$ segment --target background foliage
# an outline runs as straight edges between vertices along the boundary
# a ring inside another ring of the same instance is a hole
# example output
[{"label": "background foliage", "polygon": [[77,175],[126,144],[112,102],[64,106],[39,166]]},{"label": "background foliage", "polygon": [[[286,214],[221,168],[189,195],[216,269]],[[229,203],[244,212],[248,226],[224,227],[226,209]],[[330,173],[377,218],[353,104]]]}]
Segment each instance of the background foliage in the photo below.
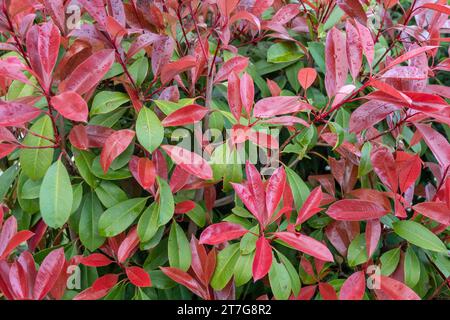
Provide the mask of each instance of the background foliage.
[{"label": "background foliage", "polygon": [[[449,297],[450,154],[449,53],[450,6],[444,1],[348,0],[330,1],[232,0],[186,1],[114,0],[0,0],[0,164],[3,172],[0,176],[0,298],[5,299],[354,299],[445,299]],[[240,150],[257,145],[262,155],[276,154],[277,169],[268,176],[265,165],[237,162]],[[201,131],[229,132],[224,141],[214,141]],[[183,137],[190,132],[188,143],[180,146],[174,137]],[[279,136],[263,129],[279,129]]]}]

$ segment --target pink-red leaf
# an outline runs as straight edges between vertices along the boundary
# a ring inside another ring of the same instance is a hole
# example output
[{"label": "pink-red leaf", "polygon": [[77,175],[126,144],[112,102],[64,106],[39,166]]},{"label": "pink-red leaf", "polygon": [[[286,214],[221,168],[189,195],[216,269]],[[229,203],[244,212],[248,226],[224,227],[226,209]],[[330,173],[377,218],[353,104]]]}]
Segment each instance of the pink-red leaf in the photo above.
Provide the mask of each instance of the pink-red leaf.
[{"label": "pink-red leaf", "polygon": [[195,57],[191,56],[184,56],[178,60],[164,65],[161,70],[161,82],[164,84],[168,82],[174,78],[175,76],[196,66],[197,61],[196,61]]},{"label": "pink-red leaf", "polygon": [[311,107],[305,103],[300,101],[298,97],[294,96],[278,96],[272,97],[264,98],[260,100],[255,104],[253,114],[255,117],[264,118],[269,118],[278,115],[292,113],[300,111],[305,109],[309,109]]},{"label": "pink-red leaf", "polygon": [[334,203],[328,208],[327,213],[329,216],[336,220],[351,221],[360,221],[379,218],[389,213],[389,211],[384,208],[377,203],[363,200],[355,199],[343,199],[345,200],[340,200]]},{"label": "pink-red leaf", "polygon": [[209,111],[207,108],[196,104],[192,104],[181,108],[175,111],[170,114],[161,122],[164,127],[175,126],[182,126],[192,124],[202,120],[208,113]]},{"label": "pink-red leaf", "polygon": [[322,200],[323,196],[322,190],[320,186],[318,186],[313,190],[305,201],[297,216],[296,225],[300,224],[306,221],[310,218],[315,214],[321,211],[320,204]]},{"label": "pink-red leaf", "polygon": [[[355,81],[362,66],[363,52],[362,42],[358,31],[348,19],[345,26],[346,30],[346,35],[347,33],[346,42],[347,56],[350,73]],[[360,1],[356,0],[358,3]]]},{"label": "pink-red leaf", "polygon": [[266,186],[266,205],[267,215],[263,223],[267,223],[272,216],[275,212],[276,208],[277,208],[283,194],[284,189],[286,180],[286,175],[284,167],[280,167],[273,173],[268,182]]},{"label": "pink-red leaf", "polygon": [[231,112],[235,119],[239,122],[240,116],[241,116],[242,108],[240,89],[240,80],[236,72],[231,72],[228,77],[228,85],[227,92],[228,102],[230,109]]},{"label": "pink-red leaf", "polygon": [[87,122],[88,118],[88,107],[85,101],[77,92],[67,91],[51,98],[51,105],[64,117],[70,120],[74,121],[83,122]]},{"label": "pink-red leaf", "polygon": [[269,271],[272,265],[272,249],[268,240],[262,235],[256,242],[256,249],[254,258],[252,266],[252,271],[254,282],[264,277]]},{"label": "pink-red leaf", "polygon": [[240,81],[240,94],[242,105],[248,116],[249,114],[250,116],[254,101],[254,83],[252,78],[248,73],[244,73],[241,78]]},{"label": "pink-red leaf", "polygon": [[422,124],[416,124],[415,123],[416,127],[423,137],[424,140],[442,167],[445,168],[450,164],[450,145],[446,138],[442,135],[433,129],[429,126]]},{"label": "pink-red leaf", "polygon": [[26,230],[22,230],[24,231],[20,231],[12,236],[7,245],[3,251],[0,255],[0,260],[6,259],[8,256],[17,246],[31,238],[34,234],[33,232]]},{"label": "pink-red leaf", "polygon": [[243,57],[233,57],[225,62],[221,68],[217,73],[214,79],[214,83],[217,83],[223,81],[228,78],[228,77],[231,72],[239,73],[243,71],[247,66],[249,62],[249,58]]},{"label": "pink-red leaf", "polygon": [[222,243],[231,240],[236,239],[241,237],[249,231],[240,225],[234,223],[228,222],[221,222],[209,226],[203,231],[200,237],[199,242],[201,244],[207,244],[214,245]]},{"label": "pink-red leaf", "polygon": [[155,167],[153,163],[150,159],[146,158],[141,158],[133,155],[129,163],[129,169],[133,176],[140,185],[147,191],[154,183],[156,178],[156,171]]},{"label": "pink-red leaf", "polygon": [[60,92],[70,91],[74,91],[81,95],[92,89],[103,77],[108,71],[112,65],[115,59],[115,54],[114,50],[108,49],[104,49],[93,54],[74,69],[72,73],[64,80],[60,83],[59,88]]},{"label": "pink-red leaf", "polygon": [[450,226],[450,211],[445,202],[423,202],[416,205],[412,207],[414,211],[423,215],[429,218],[446,226]]},{"label": "pink-red leaf", "polygon": [[131,130],[126,129],[120,130],[115,132],[108,137],[105,142],[100,156],[100,163],[105,174],[108,171],[111,164],[114,160],[116,158],[129,146],[135,136],[135,132]]},{"label": "pink-red leaf", "polygon": [[372,220],[367,220],[366,225],[365,234],[366,246],[367,256],[370,258],[376,249],[381,235],[381,224],[379,219],[370,219]]},{"label": "pink-red leaf", "polygon": [[36,276],[33,293],[34,299],[38,300],[42,300],[50,291],[56,282],[66,262],[64,254],[64,249],[60,248],[52,251],[46,257],[42,263]]},{"label": "pink-red leaf", "polygon": [[419,296],[411,289],[403,283],[399,281],[392,278],[386,276],[380,275],[380,289],[384,296],[392,300],[421,300]]},{"label": "pink-red leaf", "polygon": [[343,284],[340,290],[339,296],[339,300],[362,300],[364,296],[365,290],[365,276],[363,271],[359,271],[354,273],[348,278],[346,280]]},{"label": "pink-red leaf", "polygon": [[358,133],[364,130],[368,129],[379,122],[383,120],[390,114],[395,111],[399,109],[399,106],[391,103],[382,101],[375,100],[371,100],[359,106],[350,116],[349,128],[350,132]]},{"label": "pink-red leaf", "polygon": [[170,157],[176,164],[180,166],[186,171],[202,179],[209,180],[213,178],[213,173],[211,168],[209,164],[199,155],[177,146],[164,145],[160,147],[170,156]]},{"label": "pink-red leaf", "polygon": [[80,263],[87,266],[94,267],[104,267],[114,262],[106,256],[102,254],[98,253],[94,253],[90,255],[85,257],[80,258]]},{"label": "pink-red leaf", "polygon": [[152,286],[151,279],[149,275],[145,270],[141,268],[136,266],[131,266],[133,267],[127,267],[125,270],[128,278],[132,284],[138,287],[150,287]]},{"label": "pink-red leaf", "polygon": [[206,298],[206,294],[204,290],[198,282],[192,276],[185,272],[179,269],[171,267],[159,267],[163,273],[174,281],[186,287],[192,292],[198,296],[204,299]]},{"label": "pink-red leaf", "polygon": [[315,239],[302,234],[298,234],[289,232],[277,232],[273,235],[281,240],[287,244],[298,250],[314,257],[321,260],[326,261],[333,262],[334,260],[333,256],[329,249],[322,243]]},{"label": "pink-red leaf", "polygon": [[360,22],[365,25],[367,22],[367,17],[365,12],[359,0],[338,0],[337,3],[340,8],[349,16],[356,19]]},{"label": "pink-red leaf", "polygon": [[8,102],[0,101],[0,126],[19,126],[36,118],[43,111],[39,109],[20,102]]},{"label": "pink-red leaf", "polygon": [[320,282],[319,285],[319,290],[321,297],[322,295],[323,300],[338,300],[337,295],[334,289],[330,284],[322,282]]},{"label": "pink-red leaf", "polygon": [[313,68],[303,68],[298,71],[297,78],[299,82],[299,83],[304,90],[306,90],[313,84],[316,79],[317,75],[317,71]]},{"label": "pink-red leaf", "polygon": [[135,226],[132,230],[130,230],[126,237],[122,242],[119,247],[117,251],[117,261],[120,263],[124,263],[132,254],[137,247],[140,241],[138,236],[137,229]]},{"label": "pink-red leaf", "polygon": [[325,49],[325,62],[327,66],[327,70],[325,74],[325,86],[329,97],[333,97],[340,88],[345,84],[347,76],[348,70],[346,47],[346,40],[344,36],[337,28],[333,27],[327,34]]}]

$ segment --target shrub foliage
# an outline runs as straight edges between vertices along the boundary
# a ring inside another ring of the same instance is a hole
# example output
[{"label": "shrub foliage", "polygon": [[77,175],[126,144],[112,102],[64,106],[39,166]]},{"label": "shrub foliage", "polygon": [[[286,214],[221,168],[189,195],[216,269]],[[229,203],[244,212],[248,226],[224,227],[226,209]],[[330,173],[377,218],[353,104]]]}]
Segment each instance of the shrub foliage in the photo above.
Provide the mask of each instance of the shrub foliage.
[{"label": "shrub foliage", "polygon": [[449,297],[450,262],[448,256],[450,213],[450,131],[448,34],[450,7],[445,1],[347,0],[299,0],[179,0],[0,0],[0,198],[0,299],[319,299],[328,300],[395,299],[432,299]]}]

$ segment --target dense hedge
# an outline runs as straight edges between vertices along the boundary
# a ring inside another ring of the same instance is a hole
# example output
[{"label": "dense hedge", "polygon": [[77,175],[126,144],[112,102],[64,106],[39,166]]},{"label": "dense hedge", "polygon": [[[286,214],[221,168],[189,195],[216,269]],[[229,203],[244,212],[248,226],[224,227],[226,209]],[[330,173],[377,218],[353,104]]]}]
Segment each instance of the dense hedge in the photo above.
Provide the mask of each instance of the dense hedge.
[{"label": "dense hedge", "polygon": [[449,55],[450,6],[445,1],[345,0],[340,1],[222,0],[153,0],[0,0],[0,199],[0,299],[342,299],[444,299],[449,297],[450,154]]}]

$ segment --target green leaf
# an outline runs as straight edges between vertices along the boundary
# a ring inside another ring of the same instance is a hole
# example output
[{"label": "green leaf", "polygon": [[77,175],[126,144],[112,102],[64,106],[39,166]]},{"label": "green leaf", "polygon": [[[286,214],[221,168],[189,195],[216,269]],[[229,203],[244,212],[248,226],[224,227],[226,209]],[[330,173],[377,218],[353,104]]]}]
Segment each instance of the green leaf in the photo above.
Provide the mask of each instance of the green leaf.
[{"label": "green leaf", "polygon": [[153,202],[148,208],[144,210],[139,220],[137,228],[138,235],[141,241],[142,242],[146,242],[152,239],[153,236],[157,233],[158,229],[159,206],[157,202]]},{"label": "green leaf", "polygon": [[177,101],[179,102],[175,102],[164,100],[153,100],[153,101],[162,112],[166,115],[168,115],[177,110],[185,106],[195,103],[195,99],[191,98],[184,98]]},{"label": "green leaf", "polygon": [[404,263],[404,275],[405,283],[408,287],[413,288],[415,287],[418,282],[419,282],[420,278],[421,267],[419,259],[413,249],[409,246],[408,246],[406,250],[405,258]]},{"label": "green leaf", "polygon": [[381,263],[381,274],[387,276],[391,275],[396,269],[400,260],[400,248],[395,248],[393,249],[388,251],[383,254],[380,259]]},{"label": "green leaf", "polygon": [[91,118],[89,122],[90,125],[97,125],[112,128],[124,115],[128,110],[128,108],[121,108],[109,113],[101,114],[96,115]]},{"label": "green leaf", "polygon": [[413,244],[424,249],[433,251],[438,252],[447,252],[447,249],[443,242],[433,233],[428,229],[422,225],[416,222],[412,221],[400,221],[393,223],[393,228],[396,234]]},{"label": "green leaf", "polygon": [[166,224],[172,219],[174,212],[174,201],[172,192],[170,187],[168,183],[163,179],[158,176],[156,180],[159,186],[159,192],[160,196],[159,203],[159,208],[158,227]]},{"label": "green leaf", "polygon": [[358,177],[361,177],[366,175],[372,170],[371,159],[370,161],[370,156],[372,148],[372,144],[370,142],[366,142],[363,146],[361,151],[361,155],[360,164],[358,168]]},{"label": "green leaf", "polygon": [[97,156],[93,161],[92,163],[91,170],[94,175],[98,178],[105,180],[123,180],[131,177],[132,176],[130,171],[129,171],[128,167],[124,167],[117,170],[113,170],[111,166],[106,174],[105,174],[100,164],[100,156]]},{"label": "green leaf", "polygon": [[1,173],[0,178],[0,201],[3,201],[8,191],[12,185],[19,171],[18,166],[14,164],[14,165],[10,166],[8,169]]},{"label": "green leaf", "polygon": [[286,175],[287,178],[292,191],[293,196],[296,209],[299,210],[302,206],[304,202],[309,195],[310,191],[308,187],[304,181],[300,178],[297,173],[288,167],[285,167]]},{"label": "green leaf", "polygon": [[323,43],[319,42],[308,42],[308,46],[309,52],[312,56],[315,62],[318,66],[321,72],[325,73],[326,69],[325,64],[325,47]]},{"label": "green leaf", "polygon": [[168,257],[170,266],[178,268],[184,271],[188,270],[191,264],[191,255],[190,246],[187,238],[185,234],[183,229],[174,221],[171,227],[168,240]]},{"label": "green leaf", "polygon": [[110,91],[101,91],[94,97],[90,111],[91,115],[108,113],[113,111],[122,105],[130,101],[129,97],[126,93]]},{"label": "green leaf", "polygon": [[148,108],[143,107],[139,113],[136,123],[136,130],[137,138],[140,143],[148,152],[152,152],[159,147],[163,140],[164,136],[164,129],[160,121],[154,112]]},{"label": "green leaf", "polygon": [[257,225],[248,230],[251,232],[246,233],[242,238],[240,242],[240,250],[243,255],[247,255],[255,251],[256,247],[256,243],[258,239],[258,238],[255,234],[259,234],[259,225]]},{"label": "green leaf", "polygon": [[236,243],[229,245],[218,253],[217,257],[216,268],[210,283],[213,289],[218,290],[222,290],[227,284],[233,276],[236,264],[240,256],[239,243]]},{"label": "green leaf", "polygon": [[292,290],[295,296],[299,294],[301,287],[300,279],[298,274],[295,268],[286,256],[285,256],[278,251],[277,250],[278,259],[279,257],[280,261],[285,267],[289,275],[290,280],[291,284]]},{"label": "green leaf", "polygon": [[83,185],[81,182],[73,187],[73,201],[72,206],[71,213],[73,213],[78,210],[79,206],[80,206],[83,195]]},{"label": "green leaf", "polygon": [[349,246],[347,255],[348,263],[350,267],[354,267],[363,263],[367,261],[368,260],[366,247],[365,234],[359,234],[359,235],[355,237],[352,241]]},{"label": "green leaf", "polygon": [[106,237],[113,237],[117,235],[127,229],[136,219],[142,211],[148,198],[136,198],[127,200],[120,203],[110,208],[104,212],[101,216],[99,220],[99,235]]},{"label": "green leaf", "polygon": [[323,27],[324,31],[326,31],[330,29],[338,23],[341,19],[344,14],[344,12],[339,6],[335,6],[333,11],[331,13]]},{"label": "green leaf", "polygon": [[106,208],[110,208],[128,199],[128,197],[124,191],[120,187],[113,183],[109,181],[102,181],[100,185],[95,189],[95,193],[97,194],[98,198],[101,202]]},{"label": "green leaf", "polygon": [[[22,170],[27,176],[34,180],[43,178],[53,161],[54,148],[43,148],[41,147],[52,146],[52,142],[40,137],[28,133],[23,142],[24,146],[39,147],[34,149],[20,149],[20,162]],[[33,124],[29,130],[37,135],[49,138],[54,140],[54,134],[52,122],[49,116],[45,115],[40,118]]]},{"label": "green leaf", "polygon": [[196,206],[190,211],[185,214],[199,227],[202,228],[205,226],[206,220],[206,214],[205,210],[200,204],[196,203]]},{"label": "green leaf", "polygon": [[277,300],[286,300],[289,298],[291,291],[291,280],[288,272],[285,266],[281,263],[278,263],[275,259],[269,272],[269,280],[271,289],[274,295]]},{"label": "green leaf", "polygon": [[128,69],[132,77],[136,84],[136,85],[140,86],[144,81],[147,75],[149,66],[148,60],[146,57],[142,57],[138,59],[137,59]]},{"label": "green leaf", "polygon": [[337,137],[335,146],[334,146],[332,150],[334,150],[340,146],[343,142],[345,137],[345,132],[343,128],[336,122],[329,122],[330,129],[332,133],[336,134]]},{"label": "green leaf", "polygon": [[44,177],[40,190],[39,204],[42,217],[47,225],[53,228],[60,228],[65,224],[69,217],[71,212],[73,201],[73,191],[69,175],[61,160],[58,160],[48,169]]},{"label": "green leaf", "polygon": [[274,44],[268,49],[267,54],[267,61],[271,63],[276,63],[291,62],[300,59],[303,55],[298,45],[293,42],[279,42]]},{"label": "green leaf", "polygon": [[81,243],[85,246],[88,250],[93,251],[99,248],[104,242],[105,238],[100,235],[98,229],[98,225],[100,217],[103,211],[102,205],[94,192],[89,192],[84,198],[84,200],[81,212],[79,226],[79,235]]},{"label": "green leaf", "polygon": [[35,180],[27,179],[24,183],[22,187],[22,193],[21,195],[23,199],[31,200],[32,199],[38,199],[39,197],[42,180]]},{"label": "green leaf", "polygon": [[[23,172],[21,172],[18,179],[17,186],[17,197],[20,207],[27,213],[31,214],[35,213],[40,210],[39,209],[39,200],[38,198],[34,199],[27,199],[23,198],[23,187],[27,181],[33,181],[27,177]],[[38,180],[39,185],[41,185],[42,180]],[[39,187],[39,191],[40,193],[40,189]]]},{"label": "green leaf", "polygon": [[254,256],[254,254],[243,255],[241,254],[238,259],[235,266],[234,273],[234,277],[235,283],[237,287],[241,286],[247,283],[252,277],[252,268]]},{"label": "green leaf", "polygon": [[95,157],[93,153],[85,151],[79,150],[78,149],[75,153],[74,160],[75,158],[75,164],[81,176],[87,184],[91,187],[95,188],[97,185],[97,179],[93,174],[91,170],[92,164]]}]

